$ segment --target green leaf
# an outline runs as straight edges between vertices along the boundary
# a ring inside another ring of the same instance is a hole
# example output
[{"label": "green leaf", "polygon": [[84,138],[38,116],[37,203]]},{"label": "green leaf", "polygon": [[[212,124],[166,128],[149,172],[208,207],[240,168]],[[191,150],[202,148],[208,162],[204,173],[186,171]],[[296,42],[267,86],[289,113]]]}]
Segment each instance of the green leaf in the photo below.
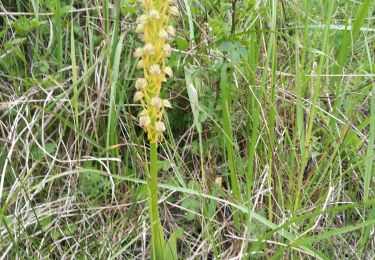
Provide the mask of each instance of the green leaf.
[{"label": "green leaf", "polygon": [[54,15],[57,16],[63,16],[76,9],[73,6],[67,5],[63,7],[55,10]]},{"label": "green leaf", "polygon": [[199,108],[198,93],[194,85],[193,84],[192,75],[192,71],[185,67],[185,77],[189,99],[192,111],[193,114],[195,127],[196,127],[198,132],[201,132],[202,130],[201,124],[199,118],[199,112],[200,112]]},{"label": "green leaf", "polygon": [[40,219],[39,224],[40,228],[44,231],[46,231],[49,227],[52,221],[52,216],[47,216],[49,217],[46,217],[42,219]]},{"label": "green leaf", "polygon": [[6,28],[0,31],[0,37],[3,37],[7,31],[9,29]]},{"label": "green leaf", "polygon": [[43,0],[45,1],[41,1],[40,5],[41,3],[41,5],[46,7],[52,10],[58,7],[58,1],[56,0]]},{"label": "green leaf", "polygon": [[226,23],[223,21],[218,17],[216,18],[214,18],[209,21],[209,25],[212,29],[212,33],[219,39],[221,38],[225,38],[226,36],[230,31],[230,27],[229,23]]},{"label": "green leaf", "polygon": [[54,240],[56,240],[60,238],[62,234],[61,233],[59,230],[52,230],[50,233],[50,237]]},{"label": "green leaf", "polygon": [[10,49],[15,48],[15,45],[23,44],[27,39],[28,38],[17,38],[6,42],[3,46],[5,47],[5,50],[9,50]]},{"label": "green leaf", "polygon": [[[197,198],[189,196],[188,196],[183,199],[181,205],[181,206],[187,209],[189,211],[186,211],[185,218],[187,221],[191,221],[195,219],[196,214],[193,213],[196,212],[199,210],[200,204],[199,200]],[[198,193],[201,189],[201,186],[199,182],[194,180],[191,180],[188,184],[188,188],[191,190],[197,191]]]},{"label": "green leaf", "polygon": [[236,49],[240,56],[244,58],[248,58],[248,52],[245,46],[238,42],[236,42],[235,47],[236,45]]},{"label": "green leaf", "polygon": [[42,149],[38,146],[36,145],[32,146],[32,147],[30,150],[31,155],[33,156],[35,160],[38,160],[42,158],[46,153],[50,154],[54,152],[55,152],[56,148],[56,144],[51,142],[45,144],[44,149]]},{"label": "green leaf", "polygon": [[187,40],[183,38],[176,38],[175,41],[178,49],[181,50],[186,50],[189,46],[189,44]]},{"label": "green leaf", "polygon": [[229,53],[231,62],[234,66],[235,65],[239,64],[240,60],[240,56],[238,52],[237,51],[233,51]]},{"label": "green leaf", "polygon": [[125,14],[136,14],[137,10],[134,6],[133,7],[135,1],[133,0],[124,0],[122,8],[122,12]]},{"label": "green leaf", "polygon": [[173,260],[178,259],[177,246],[177,239],[181,239],[183,236],[183,229],[179,228],[180,229],[175,230],[168,240],[165,245],[164,260]]},{"label": "green leaf", "polygon": [[122,10],[124,14],[136,14],[137,10],[137,9],[131,6],[124,6]]},{"label": "green leaf", "polygon": [[171,168],[171,165],[170,161],[166,160],[160,161],[158,160],[157,162],[158,166],[158,170],[161,170],[166,171]]},{"label": "green leaf", "polygon": [[147,198],[148,192],[147,187],[148,186],[142,185],[138,187],[136,193],[136,199],[137,201],[142,200]]},{"label": "green leaf", "polygon": [[239,64],[241,57],[243,58],[247,58],[248,57],[248,53],[246,49],[241,43],[237,42],[234,43],[230,41],[225,41],[227,42],[222,43],[219,48],[224,52],[227,52],[230,58],[232,64],[236,65]]},{"label": "green leaf", "polygon": [[255,5],[256,1],[254,0],[245,0],[246,5],[249,7],[251,7]]},{"label": "green leaf", "polygon": [[73,224],[70,224],[65,227],[63,233],[64,231],[64,235],[69,236],[73,235],[77,230],[78,229],[76,224],[72,223]]},{"label": "green leaf", "polygon": [[235,49],[235,45],[231,42],[229,41],[225,41],[227,42],[222,43],[219,48],[223,51],[225,51],[229,53],[230,52],[234,50]]},{"label": "green leaf", "polygon": [[13,27],[14,27],[17,33],[18,34],[22,36],[28,34],[32,27],[29,21],[25,16],[21,16],[18,20],[13,23]]},{"label": "green leaf", "polygon": [[101,197],[106,195],[110,189],[111,184],[108,178],[108,177],[98,174],[98,173],[94,171],[97,170],[96,166],[91,163],[90,161],[85,163],[84,167],[85,173],[79,175],[79,184],[80,190],[83,194],[85,196],[91,199],[98,199]]}]

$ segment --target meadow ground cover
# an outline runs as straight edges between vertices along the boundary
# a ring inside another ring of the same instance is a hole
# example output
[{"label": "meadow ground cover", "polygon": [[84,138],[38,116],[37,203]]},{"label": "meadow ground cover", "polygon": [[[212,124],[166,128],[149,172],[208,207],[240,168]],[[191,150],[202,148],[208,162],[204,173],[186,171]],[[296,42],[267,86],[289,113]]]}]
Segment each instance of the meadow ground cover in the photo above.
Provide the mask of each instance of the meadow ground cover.
[{"label": "meadow ground cover", "polygon": [[83,259],[320,259],[373,259],[375,255],[374,141],[375,137],[375,5],[372,0],[301,0],[179,0],[175,1],[97,0],[0,0],[0,259],[78,258]]}]

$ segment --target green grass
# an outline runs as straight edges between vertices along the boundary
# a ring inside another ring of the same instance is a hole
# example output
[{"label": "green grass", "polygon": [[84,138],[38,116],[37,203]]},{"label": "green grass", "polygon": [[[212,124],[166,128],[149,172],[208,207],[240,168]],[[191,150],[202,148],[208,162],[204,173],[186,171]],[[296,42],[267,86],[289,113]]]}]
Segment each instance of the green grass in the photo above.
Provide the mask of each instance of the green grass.
[{"label": "green grass", "polygon": [[[135,1],[106,0],[52,1],[2,0],[0,8],[0,258],[52,258],[73,257],[87,259],[150,258],[151,232],[149,205],[158,203],[166,258],[177,259],[278,259],[282,258],[331,259],[374,259],[375,206],[374,187],[375,88],[374,46],[375,42],[374,2],[369,0],[351,1],[276,1],[178,1],[182,15],[173,21],[177,36],[171,44],[174,50],[168,63],[174,70],[176,77],[164,84],[161,96],[170,99],[173,107],[166,113],[167,137],[158,147],[158,156],[148,157],[151,149],[136,117],[140,107],[132,101],[135,79],[140,75],[132,52],[142,44],[135,34],[135,20],[139,11]],[[158,189],[158,202],[147,193],[148,171],[144,168],[151,159],[153,163],[153,187]]]}]

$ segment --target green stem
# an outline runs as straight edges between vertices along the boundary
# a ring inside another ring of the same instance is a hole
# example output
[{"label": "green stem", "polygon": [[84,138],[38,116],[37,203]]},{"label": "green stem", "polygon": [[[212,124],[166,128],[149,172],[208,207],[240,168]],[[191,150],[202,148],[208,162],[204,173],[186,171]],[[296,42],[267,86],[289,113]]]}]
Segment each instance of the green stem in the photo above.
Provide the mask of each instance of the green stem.
[{"label": "green stem", "polygon": [[62,71],[61,73],[62,66],[62,62],[63,40],[62,28],[61,19],[61,12],[60,14],[61,5],[60,0],[58,0],[57,3],[57,10],[55,10],[55,19],[56,27],[57,45],[57,50],[56,48],[57,55],[57,69],[59,73],[59,76],[62,76]]},{"label": "green stem", "polygon": [[147,181],[148,187],[148,195],[149,209],[151,228],[152,235],[151,254],[151,258],[155,260],[158,259],[163,259],[164,255],[164,242],[162,230],[158,209],[158,184],[157,177],[158,179],[157,156],[157,143],[150,143],[150,174]]}]

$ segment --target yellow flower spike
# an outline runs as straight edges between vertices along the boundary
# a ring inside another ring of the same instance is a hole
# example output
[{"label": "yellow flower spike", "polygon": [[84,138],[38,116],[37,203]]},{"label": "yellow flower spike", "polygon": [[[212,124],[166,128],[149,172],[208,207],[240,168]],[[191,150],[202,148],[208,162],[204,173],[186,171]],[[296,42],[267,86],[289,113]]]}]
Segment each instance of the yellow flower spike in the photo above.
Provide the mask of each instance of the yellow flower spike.
[{"label": "yellow flower spike", "polygon": [[134,56],[140,58],[137,65],[138,68],[143,68],[143,76],[137,79],[135,85],[137,90],[135,94],[135,100],[140,101],[142,111],[138,114],[139,120],[139,125],[144,128],[150,143],[150,160],[149,167],[146,165],[148,192],[149,211],[150,217],[151,235],[150,258],[155,260],[158,259],[165,259],[164,249],[165,245],[163,232],[158,210],[158,182],[157,147],[158,141],[163,139],[163,133],[167,130],[162,118],[166,108],[171,108],[172,106],[168,100],[160,98],[162,83],[166,80],[166,76],[173,77],[173,72],[171,68],[166,65],[166,59],[171,56],[172,50],[167,41],[176,35],[173,27],[169,25],[169,15],[178,16],[179,14],[176,4],[176,0],[143,0],[139,2],[143,13],[138,18],[136,32],[138,36],[145,44],[143,48],[136,48]]},{"label": "yellow flower spike", "polygon": [[[168,100],[159,98],[162,83],[166,81],[166,77],[173,78],[173,72],[171,68],[165,64],[166,58],[170,57],[172,52],[172,47],[166,42],[174,37],[176,33],[175,28],[169,25],[169,15],[178,16],[179,14],[176,4],[176,0],[159,1],[147,0],[139,1],[143,14],[138,15],[137,22],[136,32],[145,44],[142,48],[137,48],[133,56],[141,58],[136,65],[137,69],[143,69],[144,74],[143,78],[137,79],[135,86],[137,90],[133,100],[140,101],[143,109],[139,116],[142,121],[141,125],[147,133],[148,138],[151,143],[157,143],[158,139],[163,137],[165,126],[162,120],[166,108],[171,108],[172,106]],[[145,117],[150,119],[149,124]]]}]

